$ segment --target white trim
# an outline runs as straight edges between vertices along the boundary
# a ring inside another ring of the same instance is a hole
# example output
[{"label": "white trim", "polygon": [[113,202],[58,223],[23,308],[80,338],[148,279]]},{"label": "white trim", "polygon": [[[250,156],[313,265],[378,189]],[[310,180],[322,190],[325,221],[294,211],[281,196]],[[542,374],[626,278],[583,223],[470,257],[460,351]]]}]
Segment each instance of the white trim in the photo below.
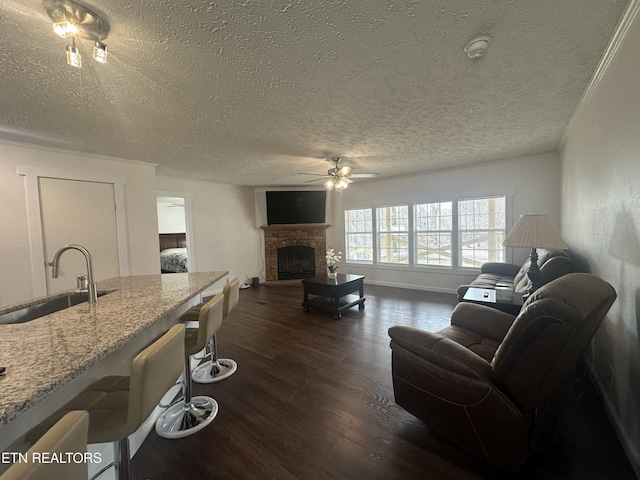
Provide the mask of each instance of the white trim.
[{"label": "white trim", "polygon": [[116,222],[120,275],[127,277],[130,273],[130,262],[126,211],[125,190],[124,186],[128,183],[127,179],[122,177],[114,177],[101,174],[84,172],[74,173],[54,168],[24,166],[18,165],[17,174],[24,177],[28,232],[31,266],[31,273],[33,296],[38,297],[47,295],[46,277],[47,273],[47,260],[44,256],[44,248],[38,180],[40,178],[52,178],[70,180],[95,182],[113,184],[116,213]]},{"label": "white trim", "polygon": [[184,198],[185,202],[186,239],[189,272],[196,272],[195,247],[193,231],[193,224],[192,205],[193,195],[189,193],[173,191],[157,190],[156,193],[156,201],[158,197],[175,197]]},{"label": "white trim", "polygon": [[82,158],[83,159],[87,159],[104,160],[148,167],[159,167],[158,163],[142,161],[92,153],[52,146],[41,145],[27,142],[2,139],[0,139],[0,145],[5,145],[13,147],[25,148],[25,147],[38,150],[50,152],[55,152]]},{"label": "white trim", "polygon": [[405,289],[423,291],[437,293],[443,293],[448,294],[457,295],[457,289],[437,287],[411,284],[401,283],[387,282],[383,281],[371,280],[367,278],[365,286],[370,285],[382,286]]},{"label": "white trim", "polygon": [[114,196],[116,212],[116,224],[119,258],[120,276],[130,276],[130,262],[127,221],[126,210],[125,187],[123,186],[127,183],[125,178],[124,182],[120,183],[113,182],[114,188]]},{"label": "white trim", "polygon": [[640,478],[640,455],[633,442],[629,437],[625,429],[625,426],[618,416],[616,409],[604,388],[589,356],[585,353],[582,357],[586,364],[589,375],[592,381],[597,387],[604,405],[604,409],[614,429],[630,463],[636,475]]},{"label": "white trim", "polygon": [[582,96],[565,129],[556,152],[561,152],[566,144],[570,132],[576,120],[582,111],[590,101],[594,93],[600,84],[618,50],[622,44],[629,30],[640,10],[640,0],[630,0],[624,13],[620,20],[603,56],[595,70],[590,82]]}]

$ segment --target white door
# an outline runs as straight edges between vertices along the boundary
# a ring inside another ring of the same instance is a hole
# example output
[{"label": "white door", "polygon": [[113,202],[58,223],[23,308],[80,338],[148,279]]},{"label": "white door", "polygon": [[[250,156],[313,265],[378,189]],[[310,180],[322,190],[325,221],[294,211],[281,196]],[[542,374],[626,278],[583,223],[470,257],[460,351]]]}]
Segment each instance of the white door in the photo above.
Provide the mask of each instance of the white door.
[{"label": "white door", "polygon": [[[109,183],[70,180],[41,177],[38,179],[45,261],[50,262],[57,250],[68,244],[77,244],[86,248],[91,255],[95,282],[120,275],[114,185]],[[67,250],[60,258],[60,273],[57,279],[51,279],[51,267],[47,266],[46,271],[48,294],[76,288],[76,275],[87,272],[85,257],[78,250]]]}]

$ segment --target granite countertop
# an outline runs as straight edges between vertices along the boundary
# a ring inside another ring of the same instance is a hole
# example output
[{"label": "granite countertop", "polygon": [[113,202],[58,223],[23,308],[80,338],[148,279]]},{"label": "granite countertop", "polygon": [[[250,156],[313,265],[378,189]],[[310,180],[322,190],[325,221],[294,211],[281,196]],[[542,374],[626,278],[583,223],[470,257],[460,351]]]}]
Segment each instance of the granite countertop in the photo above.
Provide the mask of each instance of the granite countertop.
[{"label": "granite countertop", "polygon": [[[169,316],[185,303],[225,276],[228,272],[212,272],[164,274],[118,277],[96,283],[99,292],[111,292],[99,297],[96,304],[83,303],[25,323],[7,324],[0,325],[0,366],[6,367],[6,373],[0,377],[0,428],[51,393],[72,380],[157,322]],[[34,300],[2,310],[0,314],[34,304]]]}]

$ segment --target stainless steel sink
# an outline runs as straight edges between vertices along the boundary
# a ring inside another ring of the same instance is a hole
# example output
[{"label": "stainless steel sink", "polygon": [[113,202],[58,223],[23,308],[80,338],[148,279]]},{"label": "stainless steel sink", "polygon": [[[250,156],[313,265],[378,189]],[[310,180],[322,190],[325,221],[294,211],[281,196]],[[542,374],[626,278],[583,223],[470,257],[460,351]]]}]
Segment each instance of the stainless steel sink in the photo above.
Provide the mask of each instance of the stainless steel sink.
[{"label": "stainless steel sink", "polygon": [[[51,298],[44,299],[40,302],[21,309],[2,314],[0,314],[0,325],[5,324],[24,323],[79,304],[87,302],[88,296],[86,292],[72,292]],[[97,292],[98,297],[111,292],[108,291]]]}]

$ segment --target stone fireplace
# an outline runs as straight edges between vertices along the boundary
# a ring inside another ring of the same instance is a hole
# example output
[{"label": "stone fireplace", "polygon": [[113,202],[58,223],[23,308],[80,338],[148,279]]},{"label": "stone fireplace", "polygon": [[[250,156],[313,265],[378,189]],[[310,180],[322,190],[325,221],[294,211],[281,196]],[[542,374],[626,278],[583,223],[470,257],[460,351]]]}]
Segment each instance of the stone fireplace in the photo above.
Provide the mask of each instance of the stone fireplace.
[{"label": "stone fireplace", "polygon": [[[262,226],[265,238],[265,281],[270,282],[282,281],[322,274],[326,269],[326,230],[330,225],[310,224],[296,224],[294,225],[282,225]],[[285,260],[281,257],[279,263],[279,254],[286,253],[290,257]],[[308,256],[312,252],[313,257]]]}]

